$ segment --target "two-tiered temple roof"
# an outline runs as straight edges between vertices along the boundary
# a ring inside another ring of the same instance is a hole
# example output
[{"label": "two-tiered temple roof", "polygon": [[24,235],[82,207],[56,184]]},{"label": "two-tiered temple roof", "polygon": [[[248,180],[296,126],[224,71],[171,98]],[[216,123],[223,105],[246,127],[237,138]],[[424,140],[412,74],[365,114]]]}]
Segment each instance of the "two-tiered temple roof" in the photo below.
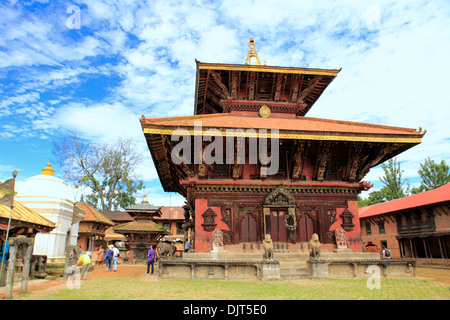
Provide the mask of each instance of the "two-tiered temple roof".
[{"label": "two-tiered temple roof", "polygon": [[[358,177],[362,177],[370,168],[379,164],[420,143],[425,131],[413,129],[346,121],[311,118],[305,116],[327,87],[339,73],[340,69],[322,69],[285,67],[261,65],[258,58],[258,64],[226,64],[197,62],[194,115],[190,116],[145,119],[142,115],[141,125],[158,174],[165,191],[175,191],[185,195],[179,181],[188,178],[190,168],[186,166],[175,166],[170,159],[170,150],[173,146],[169,136],[179,129],[184,129],[190,136],[203,135],[210,129],[216,129],[222,136],[258,137],[260,130],[267,129],[270,137],[270,130],[278,129],[278,138],[282,139],[313,142],[317,144],[321,142],[351,143],[360,145],[353,150],[361,150],[361,145],[365,144],[366,157],[357,161],[361,167]],[[250,47],[255,44],[251,38]]]}]

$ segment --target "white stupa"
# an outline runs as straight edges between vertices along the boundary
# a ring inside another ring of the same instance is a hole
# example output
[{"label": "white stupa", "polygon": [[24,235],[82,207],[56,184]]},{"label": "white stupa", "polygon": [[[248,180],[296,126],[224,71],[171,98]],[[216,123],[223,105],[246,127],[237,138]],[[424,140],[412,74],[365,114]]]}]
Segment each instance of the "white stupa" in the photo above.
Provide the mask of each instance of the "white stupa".
[{"label": "white stupa", "polygon": [[83,214],[81,210],[74,206],[75,199],[74,194],[67,183],[60,179],[54,176],[55,170],[51,168],[50,161],[42,171],[42,174],[34,176],[25,180],[17,186],[17,194],[16,199],[43,216],[55,223],[57,227],[48,233],[38,233],[36,236],[33,254],[38,255],[46,255],[50,259],[54,259],[58,261],[65,259],[65,249],[66,245],[77,245],[79,222],[82,220]]}]

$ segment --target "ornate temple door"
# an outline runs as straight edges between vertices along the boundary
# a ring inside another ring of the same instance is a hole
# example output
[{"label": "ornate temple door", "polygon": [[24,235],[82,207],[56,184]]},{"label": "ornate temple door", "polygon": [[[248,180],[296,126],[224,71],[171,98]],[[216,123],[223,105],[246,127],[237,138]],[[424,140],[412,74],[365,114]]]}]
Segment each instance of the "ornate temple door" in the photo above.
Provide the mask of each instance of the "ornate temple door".
[{"label": "ornate temple door", "polygon": [[287,210],[285,209],[271,209],[269,223],[269,227],[266,232],[271,234],[272,242],[288,242],[288,231],[286,227],[285,218],[286,218]]},{"label": "ornate temple door", "polygon": [[246,214],[242,220],[241,224],[241,228],[242,242],[257,242],[257,220],[250,214]]},{"label": "ornate temple door", "polygon": [[297,237],[297,241],[302,242],[309,242],[312,236],[312,234],[316,232],[314,224],[314,222],[310,216],[311,215],[305,214],[300,214],[297,218],[297,231],[296,229]]},{"label": "ornate temple door", "polygon": [[287,187],[283,185],[281,185],[268,194],[264,201],[263,207],[264,223],[264,230],[265,234],[270,234],[273,242],[295,242],[295,231],[296,227],[295,212],[295,199],[290,193]]}]

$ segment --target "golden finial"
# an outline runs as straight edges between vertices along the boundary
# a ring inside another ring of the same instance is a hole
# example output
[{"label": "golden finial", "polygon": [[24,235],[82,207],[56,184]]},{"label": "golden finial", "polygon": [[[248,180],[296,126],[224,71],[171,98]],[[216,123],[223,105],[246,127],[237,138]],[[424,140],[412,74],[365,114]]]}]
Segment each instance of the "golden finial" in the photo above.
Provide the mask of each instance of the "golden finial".
[{"label": "golden finial", "polygon": [[53,176],[55,171],[55,170],[51,168],[51,165],[49,161],[47,165],[43,170],[42,168],[42,175]]},{"label": "golden finial", "polygon": [[147,199],[146,194],[144,194],[144,199],[143,197],[142,203],[149,203]]},{"label": "golden finial", "polygon": [[[249,43],[249,47],[247,56],[245,60],[245,64],[261,65],[261,63],[258,56],[255,45],[255,43],[252,36],[251,35]],[[257,59],[256,60],[256,61],[252,63],[251,60],[253,58]]]}]

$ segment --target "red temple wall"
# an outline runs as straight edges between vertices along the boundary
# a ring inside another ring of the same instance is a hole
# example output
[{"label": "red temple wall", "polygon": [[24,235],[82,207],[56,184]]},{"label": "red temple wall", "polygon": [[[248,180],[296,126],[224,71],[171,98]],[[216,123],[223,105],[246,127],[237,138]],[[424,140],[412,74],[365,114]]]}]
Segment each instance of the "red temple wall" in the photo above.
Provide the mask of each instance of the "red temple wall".
[{"label": "red temple wall", "polygon": [[221,212],[220,207],[208,207],[208,199],[196,199],[195,202],[195,252],[210,252],[212,248],[211,245],[211,236],[214,231],[205,231],[202,226],[203,218],[202,214],[209,208],[213,210],[216,213],[215,222],[218,225],[215,227],[223,231],[230,231],[228,227],[222,220],[222,216]]},{"label": "red temple wall", "polygon": [[[224,231],[230,231],[239,234],[239,228],[240,224],[238,223],[237,228],[235,225],[236,230],[230,230],[227,225],[223,221],[220,206],[208,206],[209,199],[195,199],[196,206],[195,209],[195,252],[211,252],[211,236],[213,231],[205,231],[202,225],[204,223],[204,219],[202,215],[208,208],[212,209],[216,215],[215,222],[218,225],[215,227]],[[355,252],[361,252],[363,251],[361,239],[361,230],[359,221],[357,201],[355,200],[346,200],[347,209],[354,215],[353,220],[354,227],[352,231],[346,232],[350,249]],[[336,207],[336,222],[330,226],[330,231],[333,231],[342,224],[342,220],[341,215],[345,209],[344,207]],[[324,246],[331,250],[335,247],[334,243],[326,243],[325,239],[320,239]],[[323,237],[323,233],[319,236]],[[235,233],[233,237],[237,237]]]},{"label": "red temple wall", "polygon": [[[350,249],[355,252],[363,252],[361,237],[361,231],[359,219],[358,208],[358,204],[356,200],[354,201],[347,201],[347,209],[354,215],[353,220],[354,227],[352,231],[347,231],[346,234]],[[336,208],[336,214],[337,220],[330,228],[331,231],[333,231],[340,227],[343,221],[342,220],[341,215],[345,210],[345,208]]]}]

